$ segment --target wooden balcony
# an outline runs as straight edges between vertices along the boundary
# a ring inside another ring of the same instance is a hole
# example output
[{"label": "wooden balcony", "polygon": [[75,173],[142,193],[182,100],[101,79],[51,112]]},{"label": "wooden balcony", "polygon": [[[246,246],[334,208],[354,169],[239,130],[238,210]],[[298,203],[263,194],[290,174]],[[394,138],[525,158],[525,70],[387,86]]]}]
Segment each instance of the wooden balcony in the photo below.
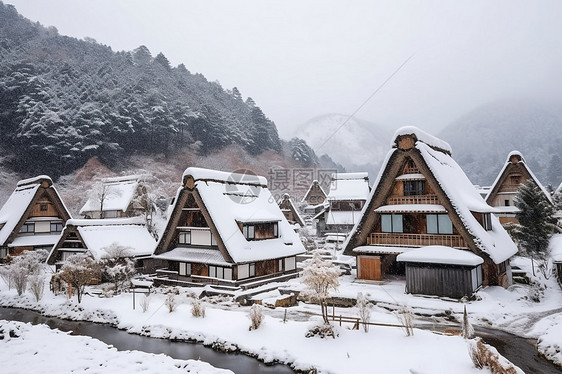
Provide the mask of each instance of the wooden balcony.
[{"label": "wooden balcony", "polygon": [[514,193],[518,192],[520,185],[511,185],[503,184],[498,191],[498,193]]},{"label": "wooden balcony", "polygon": [[439,204],[439,201],[437,195],[414,195],[410,196],[392,196],[387,199],[387,205],[410,204]]},{"label": "wooden balcony", "polygon": [[445,235],[423,234],[390,233],[389,233],[371,233],[368,238],[367,243],[369,245],[384,245],[403,246],[418,247],[434,245],[439,245],[462,248],[468,248],[467,244],[463,238],[459,235]]}]

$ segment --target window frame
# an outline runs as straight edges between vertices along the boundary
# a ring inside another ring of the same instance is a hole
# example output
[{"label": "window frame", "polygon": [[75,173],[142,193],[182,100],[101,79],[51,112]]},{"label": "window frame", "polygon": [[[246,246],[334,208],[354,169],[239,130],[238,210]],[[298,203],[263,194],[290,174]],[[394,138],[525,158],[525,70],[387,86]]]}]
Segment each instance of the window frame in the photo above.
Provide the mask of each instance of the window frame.
[{"label": "window frame", "polygon": [[[441,214],[431,213],[426,215],[426,230],[427,234],[438,235],[454,235],[454,227],[452,222],[448,214]],[[435,232],[430,231],[430,218],[435,217]],[[449,228],[450,225],[450,230],[444,230],[445,228]],[[444,221],[445,217],[448,220]]]},{"label": "window frame", "polygon": [[404,233],[403,214],[387,213],[381,215],[381,233]]}]

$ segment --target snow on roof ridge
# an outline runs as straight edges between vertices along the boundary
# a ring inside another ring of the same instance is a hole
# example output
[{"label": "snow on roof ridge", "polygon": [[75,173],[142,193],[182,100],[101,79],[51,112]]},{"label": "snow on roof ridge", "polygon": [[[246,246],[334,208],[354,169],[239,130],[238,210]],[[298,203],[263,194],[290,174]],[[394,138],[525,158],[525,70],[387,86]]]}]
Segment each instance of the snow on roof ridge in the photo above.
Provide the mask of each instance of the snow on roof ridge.
[{"label": "snow on roof ridge", "polygon": [[53,183],[52,179],[49,176],[45,175],[40,175],[38,176],[22,180],[18,181],[16,186],[19,187],[28,185],[33,184],[38,184],[42,181],[45,180],[49,182],[51,186]]},{"label": "snow on roof ridge", "polygon": [[124,225],[144,225],[144,221],[143,217],[138,216],[138,217],[119,218],[109,219],[69,219],[66,223],[67,225],[80,226],[101,226]]},{"label": "snow on roof ridge", "polygon": [[449,153],[452,154],[452,147],[448,143],[443,140],[436,137],[422,130],[415,126],[404,126],[398,129],[397,129],[392,138],[391,148],[397,148],[397,138],[401,136],[405,136],[412,135],[416,138],[416,140],[424,143],[430,146]]},{"label": "snow on roof ridge", "polygon": [[357,172],[343,173],[337,172],[331,174],[331,178],[337,180],[344,180],[363,179],[368,178],[368,172]]},{"label": "snow on roof ridge", "polygon": [[129,175],[125,176],[113,177],[102,178],[101,181],[104,183],[126,182],[137,182],[143,179],[147,176],[145,175],[137,174],[139,175]]},{"label": "snow on roof ridge", "polygon": [[225,183],[254,185],[263,187],[267,187],[267,180],[265,177],[254,174],[250,169],[239,169],[232,172],[228,172],[202,168],[194,167],[188,167],[184,172],[181,180],[185,182],[186,177],[190,176],[195,180],[212,181]]}]

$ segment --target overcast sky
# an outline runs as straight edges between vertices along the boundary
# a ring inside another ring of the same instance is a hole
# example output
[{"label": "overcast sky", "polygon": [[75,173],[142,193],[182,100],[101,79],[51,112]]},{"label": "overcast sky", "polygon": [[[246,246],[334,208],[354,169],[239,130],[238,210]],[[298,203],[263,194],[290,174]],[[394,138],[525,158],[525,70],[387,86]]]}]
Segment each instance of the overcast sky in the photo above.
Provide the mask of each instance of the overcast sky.
[{"label": "overcast sky", "polygon": [[281,137],[289,138],[297,126],[316,116],[328,113],[353,114],[409,57],[413,56],[375,96],[357,113],[357,117],[392,128],[408,125],[417,125],[430,131],[436,131],[481,104],[510,97],[562,97],[562,1],[437,1],[311,0],[255,1],[209,0],[199,1],[177,0],[3,0],[13,5],[27,18],[58,29],[59,33],[80,38],[90,37],[117,50],[132,50],[141,45],[147,46],[154,56],[161,51],[174,66],[183,62],[192,73],[199,72],[212,81],[218,80],[225,89],[237,86],[244,97],[250,96],[278,126]]}]

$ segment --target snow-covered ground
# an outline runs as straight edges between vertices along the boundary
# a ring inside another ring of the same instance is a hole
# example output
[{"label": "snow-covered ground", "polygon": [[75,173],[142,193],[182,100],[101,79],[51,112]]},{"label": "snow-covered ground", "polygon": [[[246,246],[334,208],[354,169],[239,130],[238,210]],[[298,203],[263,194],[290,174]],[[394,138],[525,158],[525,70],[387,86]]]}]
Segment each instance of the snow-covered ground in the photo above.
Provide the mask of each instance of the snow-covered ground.
[{"label": "snow-covered ground", "polygon": [[[452,329],[460,329],[460,323],[465,305],[473,324],[497,328],[522,336],[538,338],[538,349],[553,362],[562,363],[562,291],[554,277],[547,280],[538,275],[530,278],[541,287],[516,284],[507,289],[490,286],[479,291],[476,299],[464,302],[404,294],[404,280],[396,280],[378,284],[356,282],[354,274],[340,277],[340,290],[332,295],[343,298],[355,298],[360,291],[373,302],[371,322],[397,324],[398,320],[393,311],[406,306],[416,313],[414,323],[423,329],[415,329],[414,336],[407,337],[401,328],[394,327],[372,326],[368,333],[352,329],[349,323],[339,327],[339,337],[335,339],[305,338],[306,331],[318,320],[319,306],[301,303],[287,309],[287,322],[283,321],[285,314],[285,308],[264,309],[265,321],[259,329],[250,331],[249,307],[241,306],[226,297],[205,298],[206,314],[204,318],[192,317],[191,302],[203,289],[181,289],[175,297],[180,305],[171,314],[165,305],[166,289],[158,289],[151,295],[149,309],[144,313],[140,305],[143,296],[137,295],[137,308],[132,310],[132,294],[126,293],[106,299],[93,294],[85,296],[81,305],[63,295],[55,295],[48,291],[38,304],[29,293],[21,297],[0,281],[0,305],[36,309],[47,315],[71,319],[110,323],[130,332],[149,336],[199,341],[208,344],[216,343],[226,349],[237,349],[255,356],[264,361],[286,363],[299,370],[315,368],[322,373],[378,372],[391,373],[450,373],[453,367],[455,373],[486,373],[490,371],[476,369],[468,355],[466,341],[458,336],[446,336],[429,331],[432,325],[451,324]],[[27,351],[13,347],[0,350],[0,362],[7,361],[19,354],[25,354],[25,359],[37,365],[56,356],[30,354],[32,347]],[[358,308],[335,308],[335,315],[358,317]],[[524,258],[515,258],[512,263],[532,274],[530,261]],[[302,288],[299,278],[282,284],[283,288],[297,290]],[[80,367],[83,356],[66,354],[65,358]],[[279,294],[275,289],[260,296],[271,301]],[[142,359],[151,364],[163,358],[147,355]],[[171,361],[167,365],[171,368],[194,363]],[[85,347],[88,340],[77,340],[66,344]],[[118,353],[108,349],[108,354],[125,357],[134,353]],[[24,326],[25,334],[34,334],[35,327]],[[54,331],[61,340],[75,338]],[[38,330],[38,334],[47,334],[46,330]],[[42,372],[48,372],[48,364]],[[198,370],[213,370],[207,367]],[[131,371],[136,368],[132,362]]]},{"label": "snow-covered ground", "polygon": [[217,369],[206,363],[194,360],[176,360],[162,354],[157,355],[136,351],[120,351],[93,338],[81,336],[72,336],[58,330],[52,330],[46,325],[33,325],[17,322],[0,320],[0,365],[3,374],[13,374],[25,372],[48,373],[66,373],[77,372],[100,373],[134,373],[138,372],[159,373],[227,374],[232,372],[227,370]]}]

